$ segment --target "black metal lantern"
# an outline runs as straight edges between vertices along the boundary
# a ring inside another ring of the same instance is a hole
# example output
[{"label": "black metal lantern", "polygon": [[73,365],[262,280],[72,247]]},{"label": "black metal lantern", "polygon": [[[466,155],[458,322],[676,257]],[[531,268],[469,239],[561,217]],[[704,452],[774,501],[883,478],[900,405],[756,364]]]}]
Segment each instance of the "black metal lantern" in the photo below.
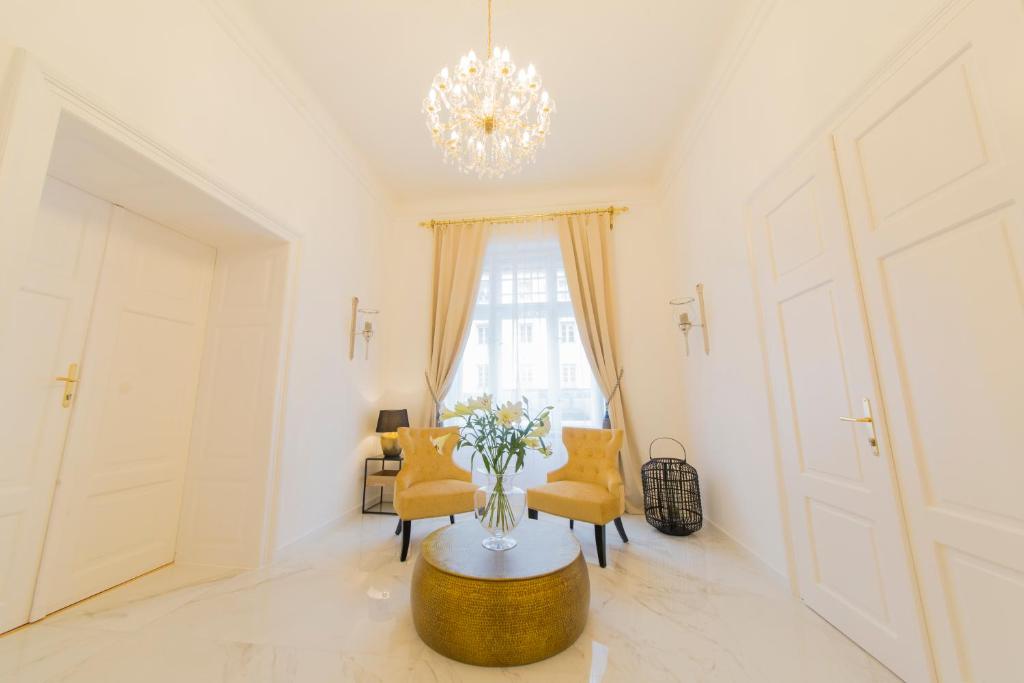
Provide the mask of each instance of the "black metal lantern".
[{"label": "black metal lantern", "polygon": [[[641,467],[645,515],[649,524],[664,533],[677,536],[687,536],[701,529],[703,519],[697,471],[686,462],[686,450],[682,443],[670,437],[660,437],[651,442],[649,449],[649,461]],[[679,445],[683,452],[683,459],[673,458],[653,458],[653,445],[659,440],[670,440]]]}]

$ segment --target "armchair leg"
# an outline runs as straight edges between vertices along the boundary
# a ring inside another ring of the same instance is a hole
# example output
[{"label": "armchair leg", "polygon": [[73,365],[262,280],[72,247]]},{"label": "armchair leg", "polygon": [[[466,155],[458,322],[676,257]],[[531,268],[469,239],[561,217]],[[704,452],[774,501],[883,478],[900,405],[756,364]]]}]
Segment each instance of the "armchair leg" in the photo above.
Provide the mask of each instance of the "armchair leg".
[{"label": "armchair leg", "polygon": [[605,525],[595,525],[595,538],[599,563],[601,568],[605,568],[606,564]]},{"label": "armchair leg", "polygon": [[407,558],[411,535],[411,520],[404,520],[401,522],[402,526],[402,540],[401,561],[405,562]]},{"label": "armchair leg", "polygon": [[620,516],[614,520],[615,526],[624,544],[629,542]]},{"label": "armchair leg", "polygon": [[528,510],[528,515],[529,519],[537,520],[538,518],[538,511],[534,509],[530,508]]},{"label": "armchair leg", "polygon": [[402,520],[398,519],[397,525],[394,533],[397,535],[401,534],[402,528]]},{"label": "armchair leg", "polygon": [[450,522],[451,524],[455,524],[455,522],[454,515],[449,515]]},{"label": "armchair leg", "polygon": [[571,519],[569,521],[569,527],[571,530],[574,529],[574,521],[575,520]]}]

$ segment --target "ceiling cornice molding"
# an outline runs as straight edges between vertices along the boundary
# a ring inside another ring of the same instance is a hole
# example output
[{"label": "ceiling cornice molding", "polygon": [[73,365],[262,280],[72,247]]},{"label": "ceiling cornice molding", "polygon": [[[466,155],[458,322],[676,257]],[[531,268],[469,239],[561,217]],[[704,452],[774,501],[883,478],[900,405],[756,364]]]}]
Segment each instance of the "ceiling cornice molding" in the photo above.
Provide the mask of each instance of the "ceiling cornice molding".
[{"label": "ceiling cornice molding", "polygon": [[244,10],[229,0],[201,0],[215,21],[276,89],[303,120],[326,142],[328,147],[372,197],[389,206],[395,202],[396,196],[379,178],[353,144],[349,135],[343,131],[321,102],[319,97],[292,68]]},{"label": "ceiling cornice molding", "polygon": [[745,62],[751,48],[778,3],[778,0],[762,0],[747,22],[723,67],[718,73],[703,97],[696,116],[683,129],[670,147],[670,153],[655,183],[655,191],[663,197],[682,169],[696,141],[718,107],[741,65]]}]

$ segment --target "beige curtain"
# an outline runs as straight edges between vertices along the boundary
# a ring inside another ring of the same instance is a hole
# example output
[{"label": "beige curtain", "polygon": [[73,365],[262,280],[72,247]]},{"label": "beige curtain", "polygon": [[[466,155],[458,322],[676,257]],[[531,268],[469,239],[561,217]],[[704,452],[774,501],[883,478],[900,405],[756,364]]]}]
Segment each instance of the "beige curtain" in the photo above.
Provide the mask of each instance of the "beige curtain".
[{"label": "beige curtain", "polygon": [[609,410],[612,427],[624,429],[624,438],[621,450],[621,462],[625,487],[627,512],[643,513],[643,502],[639,455],[632,447],[631,431],[628,426],[624,404],[622,386],[611,395],[622,372],[613,299],[613,290],[611,213],[603,213],[563,216],[558,218],[558,233],[568,285],[581,339],[595,377],[606,397],[612,395]]},{"label": "beige curtain", "polygon": [[428,364],[425,376],[430,396],[429,425],[437,426],[437,401],[442,400],[451,386],[462,350],[467,338],[481,274],[487,240],[490,233],[490,227],[481,223],[467,223],[438,226],[434,227],[434,255],[430,343]]}]

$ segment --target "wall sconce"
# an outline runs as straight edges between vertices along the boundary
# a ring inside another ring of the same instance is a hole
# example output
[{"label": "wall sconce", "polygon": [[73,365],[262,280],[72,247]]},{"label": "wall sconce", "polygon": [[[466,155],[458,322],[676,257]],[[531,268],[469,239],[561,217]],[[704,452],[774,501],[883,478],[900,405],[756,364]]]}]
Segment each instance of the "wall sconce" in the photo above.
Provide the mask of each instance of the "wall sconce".
[{"label": "wall sconce", "polygon": [[[350,335],[350,347],[349,358],[350,360],[354,358],[356,339],[357,334],[363,337],[366,345],[365,358],[368,359],[369,345],[371,339],[375,333],[372,322],[368,317],[379,314],[378,309],[367,309],[359,308],[359,297],[353,297],[352,301]],[[360,327],[360,316],[362,316],[362,324]]]},{"label": "wall sconce", "polygon": [[[677,325],[684,335],[687,356],[689,356],[689,332],[695,327],[701,327],[705,354],[709,356],[710,350],[709,333],[707,325],[704,300],[704,285],[700,282],[696,287],[697,296],[673,299],[669,302],[672,307],[682,307],[690,310],[683,310],[678,314]],[[694,322],[691,311],[699,316],[700,323]],[[697,310],[693,310],[696,303]]]}]

